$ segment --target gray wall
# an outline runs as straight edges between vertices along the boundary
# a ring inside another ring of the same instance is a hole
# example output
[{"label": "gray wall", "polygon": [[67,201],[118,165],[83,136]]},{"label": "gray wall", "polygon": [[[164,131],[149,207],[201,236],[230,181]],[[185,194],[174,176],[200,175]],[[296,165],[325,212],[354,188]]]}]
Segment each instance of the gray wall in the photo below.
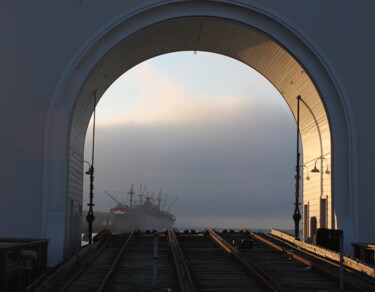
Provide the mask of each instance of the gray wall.
[{"label": "gray wall", "polygon": [[[74,113],[72,109],[81,88],[66,87],[66,82],[75,78],[78,84],[83,84],[91,67],[89,62],[85,63],[87,48],[93,47],[99,50],[106,51],[106,43],[104,38],[101,46],[91,46],[99,36],[132,14],[141,13],[146,16],[146,10],[166,3],[173,4],[179,1],[29,1],[19,2],[2,0],[0,4],[0,34],[1,38],[0,55],[0,105],[2,129],[0,133],[0,194],[2,201],[0,208],[0,237],[19,237],[50,238],[50,265],[60,260],[68,250],[65,240],[66,225],[68,182],[69,156],[70,130]],[[375,66],[375,47],[374,28],[375,1],[331,1],[263,0],[259,1],[184,1],[195,14],[199,14],[203,7],[219,2],[242,6],[244,11],[255,11],[276,20],[264,28],[270,31],[278,25],[290,29],[291,34],[300,38],[320,62],[320,69],[313,64],[307,64],[313,73],[324,69],[325,78],[314,74],[315,81],[324,92],[336,92],[338,98],[330,97],[325,94],[325,102],[332,123],[337,123],[332,141],[335,153],[333,158],[334,190],[340,200],[335,201],[339,225],[346,229],[346,238],[363,242],[375,242],[374,213],[375,197],[373,193],[375,182],[374,120],[375,99],[371,97],[375,91],[375,84],[372,79]],[[212,13],[221,13],[223,6],[212,6]],[[165,18],[170,17],[173,10],[165,9]],[[158,9],[158,17],[163,17],[163,10]],[[236,16],[247,17],[239,12]],[[292,55],[300,55],[295,50]],[[51,141],[60,141],[55,145]]]}]

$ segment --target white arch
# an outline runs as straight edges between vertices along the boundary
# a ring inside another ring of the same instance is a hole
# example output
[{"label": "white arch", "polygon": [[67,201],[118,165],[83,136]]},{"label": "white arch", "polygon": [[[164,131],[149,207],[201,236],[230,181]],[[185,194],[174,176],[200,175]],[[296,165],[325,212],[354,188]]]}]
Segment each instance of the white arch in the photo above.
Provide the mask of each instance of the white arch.
[{"label": "white arch", "polygon": [[[355,186],[356,158],[351,155],[356,147],[355,136],[349,103],[343,86],[332,66],[317,45],[309,39],[290,22],[268,8],[263,8],[258,5],[247,5],[231,1],[169,1],[145,6],[141,3],[131,11],[127,11],[104,25],[93,34],[73,57],[62,74],[51,100],[46,124],[44,146],[43,204],[42,234],[51,239],[51,246],[57,259],[61,259],[70,248],[64,233],[66,222],[67,199],[69,179],[69,169],[72,165],[71,157],[80,153],[72,153],[69,145],[74,142],[75,137],[70,137],[71,131],[78,119],[82,119],[79,123],[87,125],[91,110],[90,103],[78,105],[79,102],[89,102],[78,97],[89,96],[97,88],[99,97],[110,84],[93,84],[96,75],[105,71],[100,64],[107,54],[124,40],[136,35],[140,31],[155,27],[163,23],[198,17],[203,20],[208,19],[224,21],[239,27],[253,28],[280,44],[297,59],[309,75],[322,98],[330,119],[332,134],[334,176],[333,189],[336,195],[335,207],[340,227],[352,234],[352,241],[358,236],[352,232],[356,229],[357,210],[354,186]],[[80,117],[74,114],[77,107],[88,108],[87,113]],[[184,45],[184,49],[199,49],[193,41],[190,46]],[[176,44],[171,50],[179,50]],[[136,65],[129,62],[129,67]],[[141,56],[145,59],[152,56]],[[106,80],[101,76],[101,81]],[[154,52],[155,55],[162,52]]]}]

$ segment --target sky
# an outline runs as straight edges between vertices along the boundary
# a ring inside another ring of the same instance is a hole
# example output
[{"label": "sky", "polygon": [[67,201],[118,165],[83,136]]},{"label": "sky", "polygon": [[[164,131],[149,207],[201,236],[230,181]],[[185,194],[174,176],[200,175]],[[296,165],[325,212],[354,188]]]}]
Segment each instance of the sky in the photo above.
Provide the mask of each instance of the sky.
[{"label": "sky", "polygon": [[[272,228],[293,229],[292,217],[294,196],[295,132],[296,125],[287,103],[269,81],[250,67],[236,60],[220,55],[202,52],[180,52],[160,56],[146,61],[132,68],[115,81],[101,98],[96,109],[94,210],[107,211],[117,204],[103,192],[109,191],[120,201],[128,202],[127,192],[133,184],[137,194],[141,183],[152,194],[162,192],[162,199],[167,194],[167,201],[160,203],[176,216],[175,227],[259,228]],[[87,132],[85,147],[85,160],[91,160],[92,126],[91,122]],[[88,203],[89,181],[85,175],[84,186],[84,207]]]}]

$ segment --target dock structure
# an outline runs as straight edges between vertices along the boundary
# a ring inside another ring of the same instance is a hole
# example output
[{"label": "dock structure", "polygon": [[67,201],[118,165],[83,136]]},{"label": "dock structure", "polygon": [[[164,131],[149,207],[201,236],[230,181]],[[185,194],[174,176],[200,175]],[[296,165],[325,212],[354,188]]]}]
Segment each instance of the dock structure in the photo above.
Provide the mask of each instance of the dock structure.
[{"label": "dock structure", "polygon": [[[234,59],[255,70],[269,80],[290,108],[290,115],[296,119],[303,151],[296,154],[296,185],[303,191],[295,193],[295,219],[302,224],[301,240],[313,240],[319,228],[344,231],[343,249],[347,253],[351,252],[353,243],[370,246],[375,242],[374,190],[375,186],[375,103],[374,94],[375,42],[374,1],[330,1],[318,0],[312,1],[270,0],[263,1],[239,0],[183,1],[179,0],[77,1],[24,1],[2,0],[0,12],[1,25],[0,36],[4,44],[0,48],[3,63],[0,67],[0,116],[2,123],[0,150],[0,191],[2,198],[0,206],[0,237],[49,239],[47,265],[54,266],[80,249],[83,201],[84,151],[86,132],[95,108],[109,87],[123,74],[144,61],[164,54],[183,51],[216,53]],[[90,207],[94,206],[94,160],[92,155],[88,173],[90,177]],[[357,247],[371,257],[373,251]],[[249,126],[245,122],[237,130],[245,129]],[[97,216],[90,211],[90,221]],[[266,116],[271,122],[275,116]]]},{"label": "dock structure", "polygon": [[47,270],[47,256],[48,240],[42,239],[32,239],[10,238],[0,238],[0,292],[10,291],[14,292],[23,291],[29,284],[35,280]]},{"label": "dock structure", "polygon": [[[335,260],[304,249],[285,238],[272,234],[257,233],[244,229],[239,231],[229,230],[218,231],[211,229],[198,231],[192,230],[178,231],[172,228],[160,233],[151,231],[142,232],[138,230],[123,234],[113,234],[109,232],[103,232],[98,235],[95,243],[82,249],[80,259],[68,264],[68,267],[61,266],[43,276],[41,280],[31,285],[25,291],[178,291],[306,291],[306,289],[314,291],[375,291],[375,277],[362,272],[352,266],[342,265]],[[375,267],[368,266],[369,271]]]}]

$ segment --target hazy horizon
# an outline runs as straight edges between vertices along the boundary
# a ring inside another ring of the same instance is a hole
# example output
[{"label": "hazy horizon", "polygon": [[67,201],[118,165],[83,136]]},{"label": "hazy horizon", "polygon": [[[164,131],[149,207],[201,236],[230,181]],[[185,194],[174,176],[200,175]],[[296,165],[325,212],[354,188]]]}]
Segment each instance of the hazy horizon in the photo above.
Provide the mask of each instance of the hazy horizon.
[{"label": "hazy horizon", "polygon": [[[200,52],[196,55],[191,52],[164,55],[144,62],[127,72],[112,85],[99,102],[97,109],[95,153],[95,210],[107,211],[116,204],[103,191],[128,191],[133,183],[137,193],[140,184],[147,185],[150,193],[168,193],[168,204],[178,197],[177,202],[168,210],[176,216],[176,226],[205,227],[213,226],[227,228],[232,227],[293,228],[292,220],[294,195],[295,133],[295,122],[288,106],[276,89],[262,76],[249,67],[235,60],[222,56]],[[91,160],[91,123],[88,130],[85,146],[85,160]],[[85,175],[84,188],[84,209],[87,209],[89,181]]]}]

